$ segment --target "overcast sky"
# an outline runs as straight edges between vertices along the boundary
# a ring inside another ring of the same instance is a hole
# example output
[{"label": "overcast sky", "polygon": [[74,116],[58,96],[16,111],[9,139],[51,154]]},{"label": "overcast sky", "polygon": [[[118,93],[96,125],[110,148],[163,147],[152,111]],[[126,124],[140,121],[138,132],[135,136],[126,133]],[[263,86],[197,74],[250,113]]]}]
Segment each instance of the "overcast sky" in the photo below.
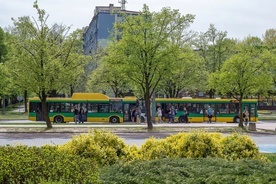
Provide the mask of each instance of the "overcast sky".
[{"label": "overcast sky", "polygon": [[[261,38],[267,29],[276,28],[276,0],[127,0],[126,9],[134,11],[141,11],[144,3],[148,5],[151,12],[152,11],[159,12],[164,7],[170,7],[173,9],[179,9],[182,15],[188,14],[192,14],[196,15],[194,23],[191,25],[191,29],[198,32],[206,32],[210,24],[214,24],[219,31],[228,31],[228,38],[235,38],[242,39],[250,35],[253,36],[257,36]],[[48,24],[61,23],[68,26],[72,26],[71,31],[83,27],[88,26],[94,14],[95,6],[109,6],[109,4],[113,4],[116,6],[120,6],[117,0],[38,0],[38,4],[40,8],[45,10],[50,16],[48,20]],[[33,7],[34,0],[0,0],[0,27],[4,28],[13,25],[11,18],[17,18],[23,16],[28,16],[37,18],[36,11]]]}]

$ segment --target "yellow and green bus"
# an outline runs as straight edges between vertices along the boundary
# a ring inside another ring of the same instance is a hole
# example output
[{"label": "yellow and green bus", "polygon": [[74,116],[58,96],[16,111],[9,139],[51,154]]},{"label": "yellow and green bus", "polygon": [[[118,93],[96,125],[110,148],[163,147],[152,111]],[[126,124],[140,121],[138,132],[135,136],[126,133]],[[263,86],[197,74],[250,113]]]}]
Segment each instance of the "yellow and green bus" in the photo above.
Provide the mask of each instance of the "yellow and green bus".
[{"label": "yellow and green bus", "polygon": [[[175,117],[175,122],[185,123],[185,113],[184,108],[188,111],[189,115],[188,118],[189,122],[208,122],[208,119],[206,111],[209,105],[213,109],[213,113],[212,122],[229,122],[236,123],[240,122],[239,111],[240,113],[239,106],[239,102],[234,99],[219,99],[221,98],[213,99],[205,99],[199,98],[197,99],[193,98],[182,98],[156,98],[155,100],[156,106],[161,108],[163,112],[163,118],[168,120],[169,116],[169,110],[172,106],[177,109],[177,113]],[[257,106],[257,99],[244,99],[242,105],[242,110],[247,109],[249,113],[249,121],[254,122],[258,121]]]},{"label": "yellow and green bus", "polygon": [[[105,122],[118,123],[131,121],[130,113],[132,109],[138,105],[138,101],[136,97],[114,98],[110,98],[104,94],[96,93],[74,93],[71,98],[61,98],[59,97],[47,98],[47,113],[49,113],[50,121],[59,123],[64,122],[74,122],[74,115],[73,110],[76,105],[79,110],[82,107],[84,110],[83,122]],[[29,98],[29,114],[28,119],[34,121],[44,121],[44,116],[42,110],[41,112],[42,107],[40,99],[36,97],[32,98]]]},{"label": "yellow and green bus", "polygon": [[[47,113],[49,113],[50,121],[59,123],[64,122],[74,122],[74,116],[73,109],[76,105],[78,109],[83,108],[85,113],[84,116],[84,122],[107,122],[114,123],[131,122],[131,113],[133,109],[137,109],[139,107],[144,115],[145,109],[143,101],[139,100],[135,97],[115,98],[111,98],[103,94],[97,93],[74,93],[71,98],[47,98]],[[205,99],[199,98],[197,99],[185,97],[187,98],[155,98],[156,110],[159,106],[163,112],[163,119],[168,121],[169,117],[169,109],[173,106],[177,111],[175,118],[175,122],[184,123],[185,121],[185,108],[189,112],[188,121],[192,123],[195,122],[208,122],[206,111],[209,105],[213,110],[214,114],[213,115],[212,122],[232,122],[236,123],[240,122],[239,111],[239,104],[237,100],[231,99]],[[44,121],[44,116],[41,110],[42,105],[39,98],[29,98],[29,120],[38,121]],[[249,113],[249,121],[254,122],[258,121],[257,106],[257,99],[244,99],[242,105],[242,110],[247,109]],[[143,121],[147,118],[143,115],[141,120]],[[157,121],[157,116],[155,118]]]}]

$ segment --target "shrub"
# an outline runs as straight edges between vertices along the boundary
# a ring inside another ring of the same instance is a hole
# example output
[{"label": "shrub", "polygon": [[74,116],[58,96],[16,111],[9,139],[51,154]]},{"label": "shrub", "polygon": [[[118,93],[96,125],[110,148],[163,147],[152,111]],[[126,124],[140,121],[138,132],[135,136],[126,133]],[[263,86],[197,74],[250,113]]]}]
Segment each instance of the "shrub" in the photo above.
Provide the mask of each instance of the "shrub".
[{"label": "shrub", "polygon": [[221,158],[225,158],[229,160],[236,160],[244,158],[254,159],[258,159],[268,161],[268,159],[260,154],[257,147],[252,139],[248,136],[244,135],[240,135],[236,133],[225,137],[220,133],[208,133],[200,131],[196,131],[191,133],[179,133],[175,135],[171,135],[164,139],[160,139],[150,138],[146,140],[144,144],[141,145],[141,148],[138,148],[133,155],[137,156],[132,158],[137,159],[148,160],[164,158],[176,158],[180,157],[187,158],[204,158],[208,157]]},{"label": "shrub", "polygon": [[164,158],[168,157],[168,153],[167,155],[168,150],[166,149],[164,149],[164,140],[156,139],[152,137],[150,138],[148,138],[141,146],[141,147],[138,152],[138,159],[147,160],[157,159]]},{"label": "shrub", "polygon": [[80,157],[76,155],[66,154],[62,152],[58,151],[57,147],[50,146],[36,147],[18,146],[14,147],[8,146],[2,147],[0,149],[0,183],[6,184],[15,183],[58,183],[62,184],[73,183],[99,183],[98,170],[96,164],[86,159]]},{"label": "shrub", "polygon": [[122,156],[120,160],[123,162],[130,162],[141,158],[141,156],[139,152],[139,148],[137,146],[133,145],[129,146],[126,146],[124,149],[125,155]]},{"label": "shrub", "polygon": [[108,165],[113,164],[121,158],[127,154],[125,149],[126,145],[122,139],[121,139],[117,136],[116,135],[109,132],[99,131],[95,130],[93,133],[83,134],[82,134],[72,137],[72,140],[63,145],[59,146],[60,150],[87,158],[89,158],[97,162],[101,165]]},{"label": "shrub", "polygon": [[140,149],[138,149],[138,155],[137,159],[148,160],[166,158],[175,158],[179,156],[179,146],[186,138],[187,133],[179,133],[177,134],[171,135],[167,137],[164,139],[156,139],[152,137],[148,139],[142,144]]},{"label": "shrub", "polygon": [[204,183],[209,184],[213,183],[220,184],[242,184],[253,183],[257,184],[262,183],[276,183],[276,163],[265,163],[261,161],[255,160],[228,161],[224,159],[204,158],[197,159],[185,158],[180,158],[176,159],[160,159],[148,161],[136,161],[126,164],[116,164],[107,168],[100,169],[100,176],[102,183],[107,184],[123,183],[126,184],[166,184],[168,183],[173,184],[186,183],[193,184]]},{"label": "shrub", "polygon": [[273,153],[263,153],[261,154],[264,158],[265,156],[269,161],[274,162],[276,162],[276,153],[272,154]]},{"label": "shrub", "polygon": [[241,134],[234,133],[234,134],[224,137],[222,141],[223,147],[223,157],[229,160],[238,160],[243,158],[258,159],[266,159],[260,155],[258,148],[254,142],[249,136],[245,135],[239,135]]},{"label": "shrub", "polygon": [[198,131],[200,132],[195,132],[189,133],[182,139],[179,145],[179,157],[196,158],[217,157],[221,157],[222,153],[221,147],[221,143],[222,135],[218,133],[209,133]]}]

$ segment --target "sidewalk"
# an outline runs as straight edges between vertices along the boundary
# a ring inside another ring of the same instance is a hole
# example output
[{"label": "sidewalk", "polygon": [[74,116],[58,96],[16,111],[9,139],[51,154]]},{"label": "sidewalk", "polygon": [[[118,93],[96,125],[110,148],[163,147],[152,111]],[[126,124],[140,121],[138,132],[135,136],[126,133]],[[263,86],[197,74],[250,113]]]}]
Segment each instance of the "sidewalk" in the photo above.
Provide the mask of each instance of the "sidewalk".
[{"label": "sidewalk", "polygon": [[[130,123],[113,124],[107,123],[92,123],[76,124],[72,122],[65,124],[53,124],[53,129],[46,129],[46,122],[38,122],[28,121],[26,120],[24,124],[21,120],[16,121],[11,121],[10,120],[11,124],[5,123],[0,123],[0,132],[28,132],[26,131],[33,132],[31,131],[40,132],[86,132],[90,129],[99,128],[116,130],[118,131],[120,129],[125,131],[130,130],[136,129],[141,131],[147,129],[147,124],[145,123],[138,124]],[[238,128],[238,124],[234,123],[188,123],[189,124],[183,123],[176,123],[172,124],[166,123],[159,124],[153,124],[154,130],[160,130],[170,128],[174,130],[179,130],[179,131],[183,130],[199,128],[206,129],[210,128],[215,130],[216,129],[223,129],[227,130],[231,129]],[[271,122],[267,122],[259,121],[256,125],[257,132],[265,132],[276,133],[276,121]]]}]

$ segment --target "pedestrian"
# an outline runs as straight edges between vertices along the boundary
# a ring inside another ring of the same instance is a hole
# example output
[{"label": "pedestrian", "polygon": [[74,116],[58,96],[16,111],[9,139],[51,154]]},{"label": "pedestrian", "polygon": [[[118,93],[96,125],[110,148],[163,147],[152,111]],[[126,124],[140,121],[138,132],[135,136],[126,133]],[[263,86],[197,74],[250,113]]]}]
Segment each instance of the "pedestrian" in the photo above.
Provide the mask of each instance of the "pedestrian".
[{"label": "pedestrian", "polygon": [[189,123],[188,119],[189,113],[187,109],[186,108],[185,106],[184,109],[184,119],[185,123]]},{"label": "pedestrian", "polygon": [[174,123],[175,116],[176,112],[173,106],[172,106],[170,110],[170,118],[169,123]]},{"label": "pedestrian", "polygon": [[79,123],[83,123],[82,124],[84,123],[84,110],[81,106],[80,108],[79,113]]},{"label": "pedestrian", "polygon": [[163,123],[162,118],[162,111],[160,107],[157,109],[158,123]]},{"label": "pedestrian", "polygon": [[79,112],[76,104],[73,111],[74,115],[74,120],[76,125],[79,121]]},{"label": "pedestrian", "polygon": [[162,120],[163,122],[166,121],[165,110],[163,109],[161,110],[162,114]]},{"label": "pedestrian", "polygon": [[208,122],[206,123],[211,123],[212,121],[213,114],[213,110],[209,105],[208,108],[206,111],[206,113],[208,117]]},{"label": "pedestrian", "polygon": [[137,109],[133,108],[131,116],[132,118],[132,122],[136,122],[137,118],[137,115],[136,110]]},{"label": "pedestrian", "polygon": [[246,108],[243,112],[243,115],[245,126],[247,126],[249,121],[249,113]]},{"label": "pedestrian", "polygon": [[136,109],[136,121],[139,125],[141,122],[141,111],[139,107]]}]

